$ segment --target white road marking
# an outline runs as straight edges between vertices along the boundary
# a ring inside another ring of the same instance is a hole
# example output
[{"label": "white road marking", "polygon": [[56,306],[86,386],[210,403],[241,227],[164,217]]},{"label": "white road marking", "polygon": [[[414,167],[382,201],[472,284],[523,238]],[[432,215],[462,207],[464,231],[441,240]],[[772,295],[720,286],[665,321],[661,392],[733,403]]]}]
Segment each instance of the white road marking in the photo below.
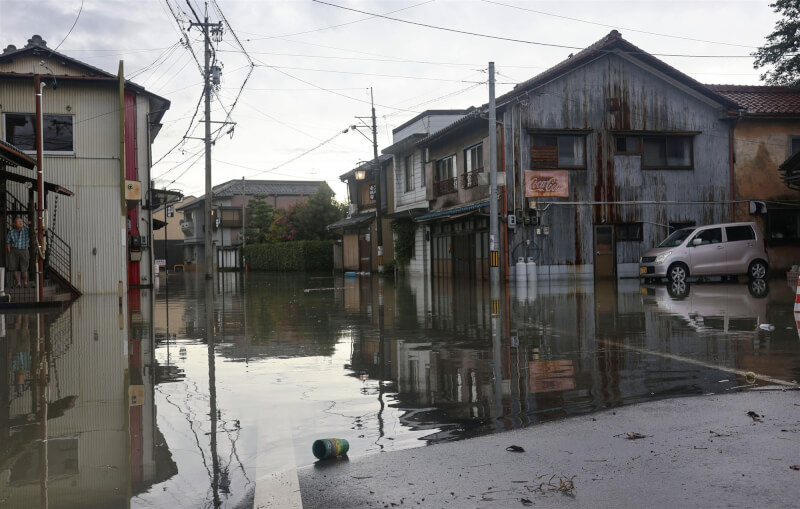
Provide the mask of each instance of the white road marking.
[{"label": "white road marking", "polygon": [[296,466],[291,428],[284,415],[277,414],[263,415],[259,422],[269,424],[259,426],[258,449],[256,464],[256,483],[253,509],[279,508],[284,509],[302,509],[302,500]]},{"label": "white road marking", "polygon": [[[717,365],[673,354],[645,349],[624,344],[615,341],[597,338],[597,341],[644,354],[657,356],[708,368],[718,370],[746,377],[746,371],[719,365]],[[768,376],[764,375],[755,374],[755,378],[761,380],[771,383],[786,386],[797,387],[797,384]]]}]

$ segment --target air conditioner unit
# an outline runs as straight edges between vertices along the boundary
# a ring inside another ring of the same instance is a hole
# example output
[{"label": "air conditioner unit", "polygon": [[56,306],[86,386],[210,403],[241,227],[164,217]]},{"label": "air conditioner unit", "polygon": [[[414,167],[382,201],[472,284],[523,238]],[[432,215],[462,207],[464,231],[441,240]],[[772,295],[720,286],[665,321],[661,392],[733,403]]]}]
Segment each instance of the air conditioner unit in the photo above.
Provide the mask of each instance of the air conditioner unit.
[{"label": "air conditioner unit", "polygon": [[141,201],[141,184],[139,181],[127,180],[125,182],[125,199],[128,201]]}]

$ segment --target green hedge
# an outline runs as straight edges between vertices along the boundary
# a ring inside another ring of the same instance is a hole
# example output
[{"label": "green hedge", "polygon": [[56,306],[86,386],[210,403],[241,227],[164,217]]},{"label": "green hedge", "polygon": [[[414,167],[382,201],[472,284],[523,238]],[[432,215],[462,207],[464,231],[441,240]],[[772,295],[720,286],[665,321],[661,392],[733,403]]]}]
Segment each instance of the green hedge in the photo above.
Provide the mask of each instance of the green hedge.
[{"label": "green hedge", "polygon": [[296,241],[245,245],[244,253],[249,270],[260,271],[277,271],[286,272],[309,271],[329,271],[333,269],[333,241],[327,240],[318,240],[314,241]]}]

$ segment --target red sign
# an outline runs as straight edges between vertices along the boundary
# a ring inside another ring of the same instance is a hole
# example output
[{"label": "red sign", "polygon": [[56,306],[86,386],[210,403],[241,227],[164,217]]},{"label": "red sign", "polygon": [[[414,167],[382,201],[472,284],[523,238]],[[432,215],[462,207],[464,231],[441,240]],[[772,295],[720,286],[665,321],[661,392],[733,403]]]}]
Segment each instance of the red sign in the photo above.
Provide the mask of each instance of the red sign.
[{"label": "red sign", "polygon": [[525,170],[525,196],[530,198],[545,197],[569,197],[569,192],[568,171],[537,171]]}]

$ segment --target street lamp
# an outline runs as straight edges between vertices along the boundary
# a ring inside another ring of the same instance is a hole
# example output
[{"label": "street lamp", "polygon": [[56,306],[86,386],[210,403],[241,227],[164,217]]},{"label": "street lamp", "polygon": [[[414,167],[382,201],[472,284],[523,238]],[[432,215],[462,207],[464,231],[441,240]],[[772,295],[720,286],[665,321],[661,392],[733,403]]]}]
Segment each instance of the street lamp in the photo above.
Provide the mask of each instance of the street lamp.
[{"label": "street lamp", "polygon": [[364,170],[356,170],[355,173],[355,179],[359,181],[364,180],[365,180],[366,176],[366,171]]}]

